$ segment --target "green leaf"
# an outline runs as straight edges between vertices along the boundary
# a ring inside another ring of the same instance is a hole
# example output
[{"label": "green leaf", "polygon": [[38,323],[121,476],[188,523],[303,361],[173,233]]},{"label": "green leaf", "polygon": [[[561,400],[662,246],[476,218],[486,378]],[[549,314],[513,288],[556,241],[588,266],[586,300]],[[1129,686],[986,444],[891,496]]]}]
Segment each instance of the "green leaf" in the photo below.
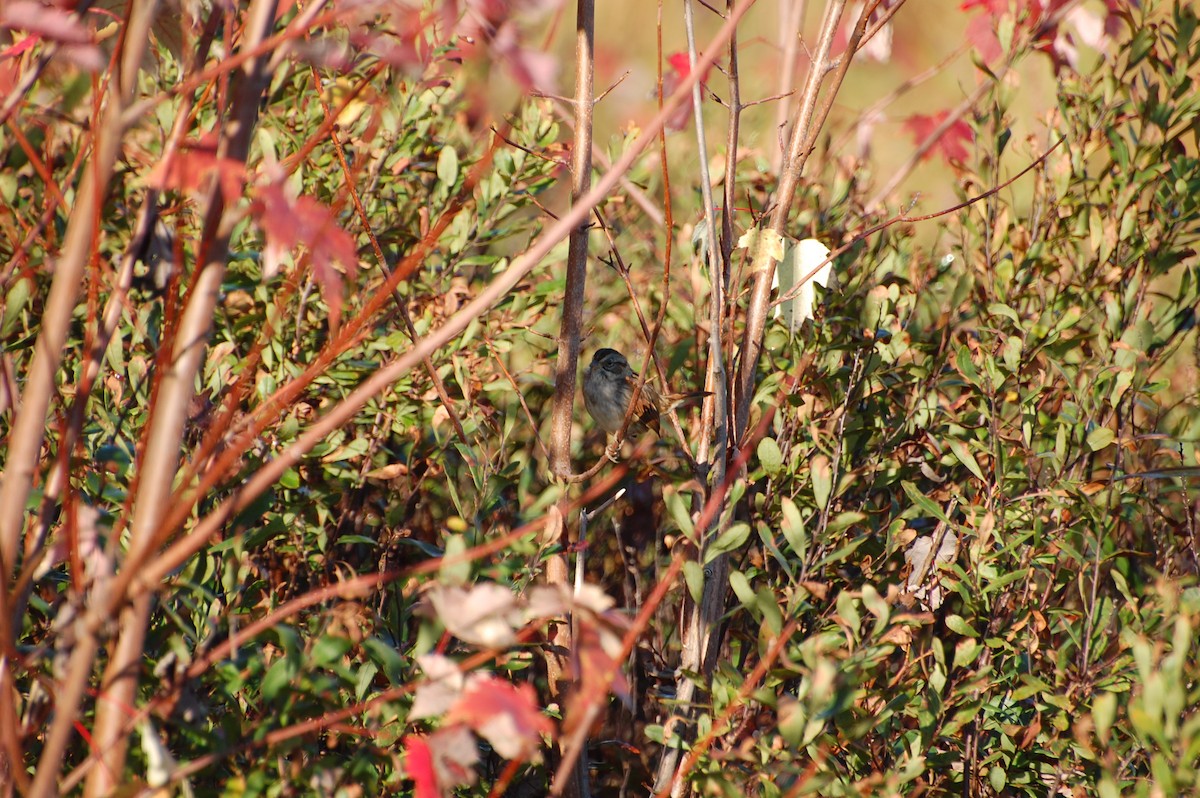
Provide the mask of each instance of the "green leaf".
[{"label": "green leaf", "polygon": [[808,722],[808,717],[803,703],[788,695],[780,698],[778,712],[779,723],[778,727],[781,735],[788,744],[794,747],[799,745],[803,739],[803,734]]},{"label": "green leaf", "polygon": [[858,637],[858,630],[861,624],[861,616],[855,603],[853,595],[847,591],[839,591],[836,601],[837,612],[850,628],[856,640]]},{"label": "green leaf", "polygon": [[685,582],[692,600],[698,604],[701,600],[704,580],[703,568],[699,563],[693,560],[690,560],[684,563],[682,569]]},{"label": "green leaf", "polygon": [[782,552],[777,544],[775,535],[765,521],[759,521],[756,525],[759,537],[766,549],[788,576],[789,581],[794,581],[795,577],[792,559],[787,556]]},{"label": "green leaf", "polygon": [[444,558],[439,570],[441,581],[449,585],[464,585],[470,577],[471,571],[471,561],[467,558],[462,556],[468,548],[465,538],[461,535],[448,535],[446,542]]},{"label": "green leaf", "polygon": [[0,320],[0,335],[7,337],[15,330],[16,323],[29,301],[32,291],[33,281],[25,276],[16,280],[12,285],[5,299],[3,316]]},{"label": "green leaf", "polygon": [[313,646],[311,656],[314,663],[319,666],[325,666],[340,661],[345,654],[353,647],[353,642],[346,638],[329,635],[319,637]]},{"label": "green leaf", "polygon": [[405,670],[406,666],[405,660],[396,650],[394,646],[376,637],[371,637],[363,641],[363,646],[373,662],[378,664],[382,669],[389,682],[394,685],[403,683],[406,678]]},{"label": "green leaf", "polygon": [[872,585],[868,584],[864,584],[862,590],[862,598],[864,606],[877,618],[885,623],[890,616],[890,607],[886,601]]},{"label": "green leaf", "polygon": [[810,471],[814,496],[818,508],[826,508],[832,490],[832,465],[830,459],[822,454],[817,454],[810,459]]},{"label": "green leaf", "polygon": [[745,607],[749,608],[753,606],[755,602],[755,594],[746,576],[740,571],[735,570],[730,572],[730,585],[741,604]]},{"label": "green leaf", "polygon": [[679,491],[667,492],[665,496],[664,501],[669,513],[682,533],[690,539],[695,540],[695,529],[683,496]]},{"label": "green leaf", "polygon": [[379,670],[375,663],[368,661],[358,669],[355,678],[355,694],[356,700],[361,701],[370,689]]},{"label": "green leaf", "polygon": [[950,523],[942,508],[926,496],[912,483],[908,481],[903,481],[902,486],[909,498],[926,514],[946,523]]},{"label": "green leaf", "polygon": [[779,472],[781,468],[783,460],[782,453],[778,444],[773,438],[765,437],[759,442],[757,449],[758,458],[760,462],[767,474],[773,476]]},{"label": "green leaf", "polygon": [[1109,446],[1115,438],[1115,432],[1110,428],[1097,426],[1088,435],[1086,441],[1088,446],[1091,451],[1099,451]]},{"label": "green leaf", "polygon": [[749,537],[751,530],[750,524],[740,522],[732,525],[707,547],[704,560],[706,564],[721,554],[733,551],[741,547]]},{"label": "green leaf", "polygon": [[756,592],[757,600],[757,606],[763,617],[763,622],[773,635],[779,635],[782,631],[782,613],[777,602],[775,593],[765,585]]},{"label": "green leaf", "polygon": [[958,641],[955,647],[952,667],[957,668],[969,666],[973,662],[982,649],[979,643],[976,640],[969,638]]},{"label": "green leaf", "polygon": [[795,504],[790,498],[784,497],[781,502],[782,518],[780,528],[783,535],[795,556],[802,561],[807,557],[807,537],[803,520],[799,510]]},{"label": "green leaf", "polygon": [[459,171],[459,162],[457,153],[454,147],[448,145],[443,147],[438,158],[436,170],[439,180],[447,186],[453,188],[457,180]]},{"label": "green leaf", "polygon": [[948,615],[945,621],[947,627],[958,634],[973,638],[978,636],[976,632],[960,615]]},{"label": "green leaf", "polygon": [[1092,706],[1092,717],[1097,738],[1102,744],[1107,744],[1116,714],[1117,706],[1117,697],[1115,693],[1106,691],[1100,693],[1094,698]]},{"label": "green leaf", "polygon": [[955,360],[955,364],[957,368],[962,375],[968,382],[977,387],[981,387],[979,376],[972,359],[969,349],[965,346],[960,346],[956,353]]},{"label": "green leaf", "polygon": [[998,794],[1003,793],[1005,787],[1007,783],[1007,775],[1005,769],[1000,766],[999,763],[994,763],[990,766],[988,776],[990,785]]},{"label": "green leaf", "polygon": [[297,669],[292,665],[287,656],[278,659],[269,667],[261,682],[261,693],[264,699],[273,703],[282,690],[290,685]]},{"label": "green leaf", "polygon": [[965,442],[955,439],[950,439],[947,442],[952,452],[962,465],[963,465],[977,478],[983,483],[987,482],[979,465]]}]

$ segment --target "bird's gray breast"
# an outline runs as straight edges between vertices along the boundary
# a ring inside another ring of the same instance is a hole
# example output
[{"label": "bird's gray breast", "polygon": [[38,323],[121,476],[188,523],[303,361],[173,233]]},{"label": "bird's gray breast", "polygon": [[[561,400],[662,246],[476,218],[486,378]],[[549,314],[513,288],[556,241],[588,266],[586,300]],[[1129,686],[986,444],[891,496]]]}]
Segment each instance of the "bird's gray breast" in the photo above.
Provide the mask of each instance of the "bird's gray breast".
[{"label": "bird's gray breast", "polygon": [[628,386],[625,380],[615,378],[596,369],[589,369],[585,375],[585,388],[584,392],[585,406],[600,427],[609,432],[616,432],[621,426],[628,404]]}]

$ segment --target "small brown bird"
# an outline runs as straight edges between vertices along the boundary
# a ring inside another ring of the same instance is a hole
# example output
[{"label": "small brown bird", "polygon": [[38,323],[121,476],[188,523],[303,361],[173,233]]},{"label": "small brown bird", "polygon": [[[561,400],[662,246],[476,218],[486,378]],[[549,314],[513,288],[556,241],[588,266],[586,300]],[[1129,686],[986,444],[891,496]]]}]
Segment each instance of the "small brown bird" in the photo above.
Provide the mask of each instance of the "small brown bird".
[{"label": "small brown bird", "polygon": [[[595,352],[584,374],[582,389],[586,408],[599,427],[609,433],[616,433],[620,428],[639,377],[622,354],[612,349],[603,348]],[[642,386],[631,420],[630,430],[636,434],[651,428],[656,434],[660,434],[660,415],[683,404],[707,396],[709,392],[698,392],[662,395],[648,382]]]}]

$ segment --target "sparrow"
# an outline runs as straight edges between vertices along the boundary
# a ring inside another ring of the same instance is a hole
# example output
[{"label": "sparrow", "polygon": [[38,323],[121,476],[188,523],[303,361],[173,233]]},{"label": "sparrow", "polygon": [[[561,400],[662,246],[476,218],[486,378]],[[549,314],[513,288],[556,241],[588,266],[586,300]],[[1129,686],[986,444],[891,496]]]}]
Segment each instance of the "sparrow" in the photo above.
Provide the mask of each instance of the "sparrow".
[{"label": "sparrow", "polygon": [[[599,427],[609,433],[616,433],[621,427],[639,377],[622,354],[610,348],[603,348],[596,351],[584,373],[582,389],[586,409]],[[663,395],[647,381],[642,386],[631,420],[629,429],[636,434],[649,429],[660,435],[660,415],[687,402],[706,397],[709,392],[699,392]]]}]

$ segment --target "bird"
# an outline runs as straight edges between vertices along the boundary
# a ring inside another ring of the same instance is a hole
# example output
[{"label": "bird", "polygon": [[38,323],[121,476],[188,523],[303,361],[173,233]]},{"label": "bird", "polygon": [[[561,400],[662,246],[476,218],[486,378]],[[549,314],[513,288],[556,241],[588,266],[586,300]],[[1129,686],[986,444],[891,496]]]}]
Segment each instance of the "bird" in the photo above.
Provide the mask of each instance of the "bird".
[{"label": "bird", "polygon": [[[622,354],[612,348],[603,348],[596,351],[584,373],[582,389],[586,409],[598,426],[610,434],[620,430],[639,377]],[[647,381],[642,387],[630,421],[629,430],[636,435],[649,429],[660,435],[660,415],[683,404],[710,395],[706,391],[663,395]]]}]

